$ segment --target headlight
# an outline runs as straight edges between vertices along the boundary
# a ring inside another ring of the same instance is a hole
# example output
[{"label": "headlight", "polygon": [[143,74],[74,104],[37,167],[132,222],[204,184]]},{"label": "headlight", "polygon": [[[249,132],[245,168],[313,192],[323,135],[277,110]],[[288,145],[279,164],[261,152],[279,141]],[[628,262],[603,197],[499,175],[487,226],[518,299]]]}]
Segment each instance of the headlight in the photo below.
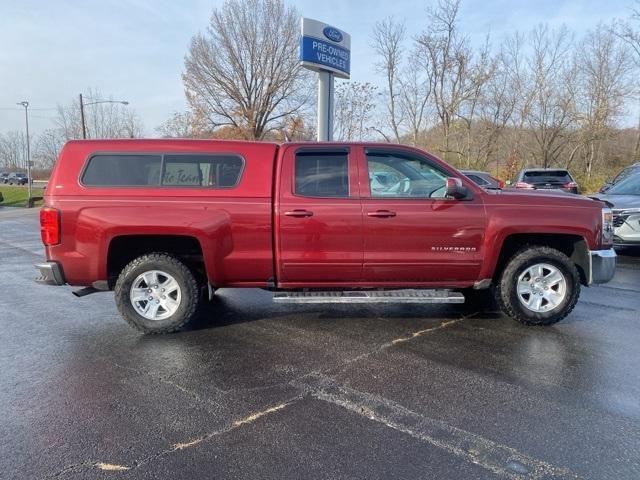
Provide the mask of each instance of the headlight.
[{"label": "headlight", "polygon": [[614,232],[613,215],[612,210],[608,208],[602,208],[602,228],[601,241],[602,245],[612,245],[613,243]]}]

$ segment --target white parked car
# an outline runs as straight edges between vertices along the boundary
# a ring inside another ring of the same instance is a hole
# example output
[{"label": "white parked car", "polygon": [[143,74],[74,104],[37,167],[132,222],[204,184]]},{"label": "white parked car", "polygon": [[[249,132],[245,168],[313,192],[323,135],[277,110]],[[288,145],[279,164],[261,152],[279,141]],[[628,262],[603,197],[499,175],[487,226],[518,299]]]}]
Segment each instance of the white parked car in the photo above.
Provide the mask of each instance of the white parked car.
[{"label": "white parked car", "polygon": [[611,204],[614,217],[614,246],[640,246],[640,172],[639,172],[612,186],[605,192],[594,196]]}]

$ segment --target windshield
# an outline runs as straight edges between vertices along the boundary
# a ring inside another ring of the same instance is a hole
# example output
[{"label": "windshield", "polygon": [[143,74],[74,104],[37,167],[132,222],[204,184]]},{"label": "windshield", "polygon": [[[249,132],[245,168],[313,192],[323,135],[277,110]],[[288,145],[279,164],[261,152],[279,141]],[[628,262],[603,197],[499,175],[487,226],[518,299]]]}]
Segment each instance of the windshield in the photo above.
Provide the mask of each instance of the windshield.
[{"label": "windshield", "polygon": [[568,183],[573,181],[569,173],[565,170],[549,170],[545,171],[535,171],[525,172],[523,177],[523,181],[527,183]]},{"label": "windshield", "polygon": [[616,195],[640,195],[640,175],[634,175],[618,183],[609,189],[606,193]]},{"label": "windshield", "polygon": [[634,173],[640,172],[640,166],[634,166],[631,166],[624,169],[613,179],[612,183],[615,184],[620,182],[624,180]]}]

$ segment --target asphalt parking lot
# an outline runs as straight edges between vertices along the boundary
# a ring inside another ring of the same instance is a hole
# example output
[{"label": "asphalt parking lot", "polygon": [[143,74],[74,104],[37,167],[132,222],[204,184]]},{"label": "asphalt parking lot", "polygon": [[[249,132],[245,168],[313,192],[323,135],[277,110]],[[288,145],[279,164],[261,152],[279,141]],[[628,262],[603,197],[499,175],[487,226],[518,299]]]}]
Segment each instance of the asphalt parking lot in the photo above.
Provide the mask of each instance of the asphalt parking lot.
[{"label": "asphalt parking lot", "polygon": [[67,287],[36,286],[32,264],[43,258],[35,211],[0,209],[0,479],[170,478],[175,479],[232,478],[313,478],[420,479],[549,478],[640,479],[640,251],[621,256],[615,279],[609,285],[584,289],[579,305],[567,319],[551,328],[524,328],[498,313],[480,314],[464,306],[285,306],[272,304],[269,292],[221,290],[209,315],[190,330],[167,336],[142,337],[119,318],[111,294],[103,293],[77,299]]}]

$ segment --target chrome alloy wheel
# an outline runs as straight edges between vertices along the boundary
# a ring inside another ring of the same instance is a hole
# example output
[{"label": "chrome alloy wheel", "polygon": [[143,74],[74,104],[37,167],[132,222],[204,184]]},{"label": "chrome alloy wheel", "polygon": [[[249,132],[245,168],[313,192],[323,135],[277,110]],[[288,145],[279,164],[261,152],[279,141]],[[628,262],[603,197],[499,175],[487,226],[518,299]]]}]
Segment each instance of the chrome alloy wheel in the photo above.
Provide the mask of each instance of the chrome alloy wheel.
[{"label": "chrome alloy wheel", "polygon": [[137,277],[132,284],[130,291],[130,301],[136,312],[145,318],[151,320],[162,320],[167,318],[174,314],[180,306],[181,300],[181,289],[174,277],[167,273],[159,270],[152,270],[143,273]]},{"label": "chrome alloy wheel", "polygon": [[556,267],[552,265],[544,263],[540,263],[528,267],[522,272],[518,278],[517,287],[517,294],[520,301],[528,310],[538,313],[543,313],[551,311],[560,305],[566,297],[567,291],[567,282],[563,273]]}]

